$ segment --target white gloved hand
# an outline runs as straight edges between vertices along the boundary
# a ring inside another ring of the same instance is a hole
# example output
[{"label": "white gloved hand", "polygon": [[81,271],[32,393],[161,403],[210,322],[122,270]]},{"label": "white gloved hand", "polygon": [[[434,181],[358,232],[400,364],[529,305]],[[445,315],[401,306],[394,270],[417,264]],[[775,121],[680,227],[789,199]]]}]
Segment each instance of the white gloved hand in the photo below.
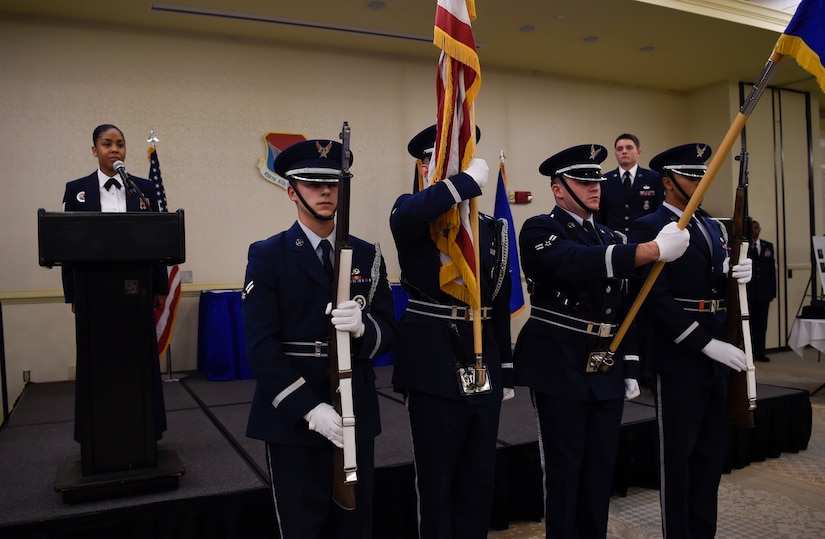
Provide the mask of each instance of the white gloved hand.
[{"label": "white gloved hand", "polygon": [[347,300],[339,304],[335,309],[331,309],[331,304],[328,304],[325,313],[332,316],[331,321],[337,331],[341,331],[350,332],[355,339],[363,336],[365,329],[362,317],[362,312],[358,303],[353,300]]},{"label": "white gloved hand", "polygon": [[625,400],[632,400],[640,395],[640,389],[637,379],[627,378],[624,379],[625,391],[624,396]]},{"label": "white gloved hand", "polygon": [[715,361],[725,365],[736,371],[742,371],[747,370],[746,356],[744,351],[729,343],[717,339],[713,339],[702,349],[702,353]]},{"label": "white gloved hand", "polygon": [[731,277],[737,280],[741,284],[746,284],[750,282],[752,278],[752,260],[749,258],[744,258],[739,264],[735,265],[731,268]]},{"label": "white gloved hand", "polygon": [[472,158],[467,168],[463,172],[472,177],[479,187],[483,189],[487,182],[489,169],[485,160],[478,158]]},{"label": "white gloved hand", "polygon": [[671,262],[679,258],[685,251],[689,245],[690,235],[687,229],[680,230],[676,222],[670,222],[661,229],[653,241],[658,245],[660,254],[658,260],[664,262]]},{"label": "white gloved hand", "polygon": [[319,433],[333,443],[336,447],[343,448],[343,433],[342,420],[340,416],[330,404],[325,403],[321,403],[304,415],[308,423],[309,429]]},{"label": "white gloved hand", "polygon": [[515,394],[515,392],[514,388],[509,388],[505,387],[504,389],[503,387],[503,394],[502,401],[506,401],[514,398]]}]

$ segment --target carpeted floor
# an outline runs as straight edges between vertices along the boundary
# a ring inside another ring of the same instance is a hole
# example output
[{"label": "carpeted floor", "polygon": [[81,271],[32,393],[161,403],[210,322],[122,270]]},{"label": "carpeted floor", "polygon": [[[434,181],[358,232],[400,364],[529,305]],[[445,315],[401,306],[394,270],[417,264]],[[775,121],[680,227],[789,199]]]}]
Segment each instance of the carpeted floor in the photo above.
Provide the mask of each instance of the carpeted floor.
[{"label": "carpeted floor", "polygon": [[[753,463],[723,476],[719,491],[717,539],[817,539],[825,537],[825,388],[825,357],[820,358],[815,349],[806,349],[804,360],[792,351],[770,354],[771,363],[756,363],[758,383],[806,389],[812,394],[811,401],[813,413],[812,435],[807,449],[797,454],[784,453],[778,458]],[[608,539],[642,539],[662,537],[658,490],[631,488],[626,497],[614,497],[611,502]],[[492,532],[487,536],[494,539],[515,538],[523,539],[544,537],[544,525],[540,522],[513,523],[506,531]]]}]

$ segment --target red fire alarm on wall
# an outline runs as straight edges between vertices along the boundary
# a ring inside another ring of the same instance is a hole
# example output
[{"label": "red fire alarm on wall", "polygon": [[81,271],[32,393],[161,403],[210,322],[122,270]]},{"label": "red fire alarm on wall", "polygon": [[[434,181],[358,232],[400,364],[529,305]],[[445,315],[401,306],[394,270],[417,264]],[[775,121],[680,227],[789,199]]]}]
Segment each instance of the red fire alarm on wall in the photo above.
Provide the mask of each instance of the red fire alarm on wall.
[{"label": "red fire alarm on wall", "polygon": [[514,193],[513,202],[516,204],[529,204],[532,200],[532,193],[529,191],[515,191]]}]

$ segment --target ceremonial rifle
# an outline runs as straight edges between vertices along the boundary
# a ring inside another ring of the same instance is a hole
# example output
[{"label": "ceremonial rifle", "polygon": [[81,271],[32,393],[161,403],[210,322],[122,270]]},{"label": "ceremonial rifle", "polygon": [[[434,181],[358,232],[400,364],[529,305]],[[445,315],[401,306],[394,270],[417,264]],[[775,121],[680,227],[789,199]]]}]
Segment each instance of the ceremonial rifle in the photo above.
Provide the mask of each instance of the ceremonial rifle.
[{"label": "ceremonial rifle", "polygon": [[[729,379],[729,388],[727,406],[727,418],[732,425],[749,428],[754,426],[753,411],[756,407],[756,393],[755,370],[753,359],[746,284],[738,283],[736,279],[730,278],[726,298],[727,315],[726,322],[726,337],[727,341],[745,350],[747,371],[731,371]],[[746,258],[752,234],[752,224],[748,212],[747,196],[748,178],[748,155],[744,129],[741,134],[742,144],[740,155],[735,157],[740,163],[739,180],[736,192],[734,213],[731,225],[731,232],[729,240],[730,252],[730,266],[740,263]]]},{"label": "ceremonial rifle", "polygon": [[[355,416],[353,407],[351,342],[349,331],[338,331],[331,324],[331,335],[328,348],[330,363],[330,384],[334,407],[341,417],[343,426],[343,448],[334,447],[333,478],[332,498],[334,502],[344,509],[350,510],[355,509],[355,485],[357,481],[356,447],[355,442]],[[338,183],[338,199],[336,221],[334,275],[332,285],[333,308],[342,302],[350,299],[350,290],[353,250],[348,240],[349,229],[350,181],[352,176],[349,171],[350,153],[350,126],[344,121],[341,133],[342,147],[341,170]]]}]

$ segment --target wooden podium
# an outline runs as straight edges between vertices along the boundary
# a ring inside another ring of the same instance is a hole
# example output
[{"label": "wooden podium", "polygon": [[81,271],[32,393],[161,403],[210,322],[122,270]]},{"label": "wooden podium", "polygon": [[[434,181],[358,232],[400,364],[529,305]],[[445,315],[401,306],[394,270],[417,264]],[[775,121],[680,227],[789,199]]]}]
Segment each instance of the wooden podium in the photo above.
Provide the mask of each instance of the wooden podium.
[{"label": "wooden podium", "polygon": [[185,261],[184,221],[182,209],[172,213],[129,212],[125,213],[78,212],[50,212],[40,209],[38,215],[39,264],[43,266],[70,265],[73,269],[77,351],[75,432],[81,448],[81,460],[59,466],[56,488],[68,503],[174,489],[184,469],[173,451],[157,451],[157,441],[160,437],[158,414],[164,414],[153,313],[152,264],[177,264]]}]

